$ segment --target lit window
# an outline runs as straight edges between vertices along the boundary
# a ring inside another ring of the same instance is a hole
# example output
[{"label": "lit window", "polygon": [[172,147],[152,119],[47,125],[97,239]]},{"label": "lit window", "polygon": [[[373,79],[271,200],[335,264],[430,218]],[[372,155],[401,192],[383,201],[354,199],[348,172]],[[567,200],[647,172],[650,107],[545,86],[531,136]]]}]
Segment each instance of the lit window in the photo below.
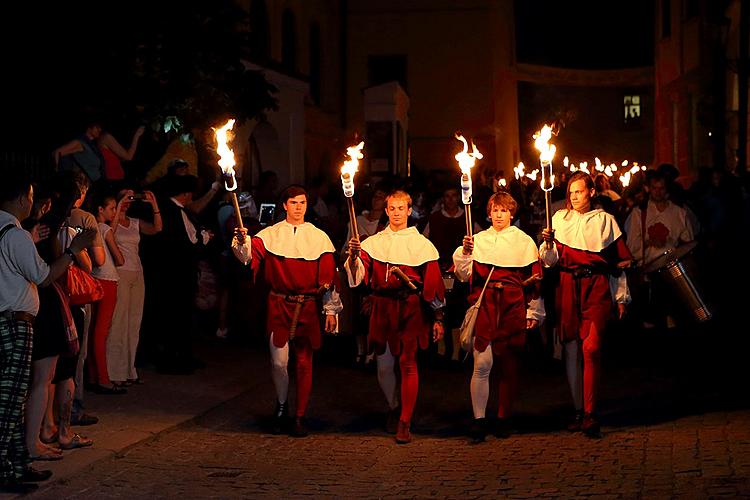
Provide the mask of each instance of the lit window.
[{"label": "lit window", "polygon": [[640,121],[641,112],[641,108],[640,95],[626,95],[623,100],[624,108],[624,123],[635,123]]}]

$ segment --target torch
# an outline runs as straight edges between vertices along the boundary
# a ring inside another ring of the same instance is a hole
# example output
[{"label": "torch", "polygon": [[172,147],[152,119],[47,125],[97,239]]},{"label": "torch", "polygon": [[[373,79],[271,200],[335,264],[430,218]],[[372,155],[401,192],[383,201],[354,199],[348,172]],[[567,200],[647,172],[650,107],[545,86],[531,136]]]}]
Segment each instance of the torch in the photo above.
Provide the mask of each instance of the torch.
[{"label": "torch", "polygon": [[348,206],[352,236],[359,239],[359,235],[356,220],[356,214],[353,201],[354,189],[353,179],[358,166],[359,160],[363,158],[362,149],[364,145],[364,140],[357,145],[347,148],[347,154],[350,158],[345,161],[341,169],[341,177],[342,187]]},{"label": "torch", "polygon": [[468,153],[468,144],[465,138],[459,134],[455,134],[455,138],[463,143],[463,150],[454,156],[457,161],[461,172],[461,182],[462,201],[465,207],[466,225],[466,234],[471,237],[473,235],[470,206],[472,202],[472,188],[471,169],[474,165],[477,159],[482,159],[483,155],[479,152],[472,140],[472,152]]},{"label": "torch", "polygon": [[545,124],[542,129],[533,135],[536,149],[540,151],[540,163],[542,176],[541,181],[541,188],[545,194],[546,220],[547,229],[552,230],[551,194],[554,184],[554,175],[552,172],[552,160],[556,150],[556,146],[548,144],[552,135],[552,131],[551,127]]},{"label": "torch", "polygon": [[239,228],[243,229],[244,227],[240,210],[236,194],[237,183],[234,170],[235,160],[232,149],[228,147],[229,133],[233,128],[235,120],[230,118],[220,129],[214,129],[217,143],[217,152],[220,157],[218,163],[222,171],[224,177],[225,189],[231,193],[234,207]]}]

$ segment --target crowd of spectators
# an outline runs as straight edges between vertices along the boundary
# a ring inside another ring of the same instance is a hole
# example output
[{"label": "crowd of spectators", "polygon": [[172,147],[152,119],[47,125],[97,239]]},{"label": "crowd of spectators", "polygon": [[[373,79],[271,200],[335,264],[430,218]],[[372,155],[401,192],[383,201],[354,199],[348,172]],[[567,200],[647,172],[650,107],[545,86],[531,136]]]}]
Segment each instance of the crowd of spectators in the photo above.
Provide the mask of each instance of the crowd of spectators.
[{"label": "crowd of spectators", "polygon": [[[148,171],[133,175],[127,165],[137,154],[144,128],[137,128],[127,149],[97,122],[88,123],[81,135],[52,152],[56,174],[48,181],[34,183],[31,213],[21,224],[30,234],[42,259],[51,265],[69,249],[75,266],[92,275],[102,287],[101,298],[83,305],[71,305],[59,285],[39,287],[39,310],[34,323],[32,359],[23,424],[26,448],[32,460],[61,460],[62,450],[91,446],[94,442],[71,427],[94,424],[99,419],[84,410],[85,391],[121,397],[144,382],[137,367],[151,365],[161,373],[189,375],[204,366],[199,354],[193,351],[191,336],[208,331],[220,341],[261,333],[265,321],[262,296],[268,289],[262,282],[255,282],[228,249],[237,221],[231,199],[220,178],[198,178],[196,148],[176,137]],[[650,187],[662,182],[668,199],[686,213],[690,240],[699,242],[697,255],[711,276],[725,275],[732,236],[747,223],[748,194],[734,176],[721,168],[704,168],[688,189],[678,182],[678,170],[669,164],[637,174],[627,188],[601,174],[595,176],[596,194],[594,205],[613,214],[625,232],[632,211],[646,208]],[[466,228],[457,175],[435,172],[406,178],[357,176],[356,211],[361,240],[384,228],[384,197],[390,190],[403,189],[414,199],[409,222],[436,244],[449,296],[446,319],[446,337],[434,351],[448,363],[459,361],[458,329],[466,309],[467,288],[452,278],[451,255],[461,244]],[[499,184],[502,173],[479,169],[475,176],[474,201],[470,208],[475,233],[490,226],[485,209],[489,197],[500,189],[509,192],[519,205],[514,223],[539,243],[545,219],[545,199],[537,183],[526,177]],[[329,234],[343,263],[350,234],[348,211],[337,177],[317,177],[308,184],[309,202],[306,219]],[[260,175],[256,186],[241,185],[237,192],[244,225],[251,234],[286,217],[279,202],[280,186],[276,175],[271,168]],[[373,361],[366,351],[368,299],[365,293],[342,289],[345,308],[339,319],[339,334],[350,336],[352,363],[364,367]],[[565,202],[565,174],[552,192],[554,210]],[[79,231],[94,232],[85,248],[71,245]],[[717,293],[718,284],[707,282],[707,293]]]}]

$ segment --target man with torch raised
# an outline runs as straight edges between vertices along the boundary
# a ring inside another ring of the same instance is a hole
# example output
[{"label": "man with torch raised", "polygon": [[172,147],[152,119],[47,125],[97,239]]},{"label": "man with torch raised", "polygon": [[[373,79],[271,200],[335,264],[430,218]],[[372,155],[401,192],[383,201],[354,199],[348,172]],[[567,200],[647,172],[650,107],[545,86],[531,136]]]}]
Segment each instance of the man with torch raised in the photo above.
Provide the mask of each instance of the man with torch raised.
[{"label": "man with torch raised", "polygon": [[[443,308],[445,304],[445,289],[438,262],[439,254],[433,244],[413,227],[407,227],[412,203],[411,197],[403,191],[395,191],[386,198],[386,213],[389,219],[389,226],[360,243],[356,234],[349,242],[350,255],[345,264],[350,286],[355,287],[364,282],[372,291],[372,306],[368,337],[369,349],[377,355],[378,380],[390,408],[387,421],[387,430],[396,433],[396,442],[402,444],[411,442],[410,425],[418,391],[417,349],[427,349],[431,335],[434,342],[443,338]],[[393,368],[398,357],[401,379],[400,396],[401,406],[398,410],[397,379]],[[427,308],[432,308],[433,315],[427,315]]]},{"label": "man with torch raised", "polygon": [[304,220],[307,204],[307,193],[301,186],[290,186],[281,197],[287,215],[286,219],[262,230],[249,239],[245,228],[239,223],[232,241],[232,251],[243,264],[249,264],[254,278],[262,271],[271,289],[267,301],[268,306],[266,330],[272,361],[272,377],[277,397],[273,418],[273,432],[279,434],[284,429],[289,412],[288,395],[289,378],[287,369],[291,345],[296,355],[297,386],[295,416],[290,433],[293,437],[305,437],[308,433],[304,418],[312,386],[312,369],[313,351],[321,347],[321,309],[325,317],[324,330],[330,334],[336,330],[336,315],[343,310],[338,292],[339,287],[334,256],[335,249],[327,234]]},{"label": "man with torch raised", "polygon": [[566,372],[575,408],[575,417],[568,427],[569,431],[582,431],[589,437],[600,437],[600,425],[595,415],[600,367],[600,349],[605,327],[616,303],[617,316],[621,319],[630,300],[630,294],[623,268],[630,264],[632,257],[621,231],[614,217],[601,209],[592,209],[591,199],[595,194],[594,181],[588,173],[579,170],[571,176],[567,185],[566,208],[557,211],[551,219],[551,227],[542,231],[543,241],[539,249],[540,257],[545,267],[557,266],[560,272],[555,298],[557,326],[556,332],[564,347]]}]

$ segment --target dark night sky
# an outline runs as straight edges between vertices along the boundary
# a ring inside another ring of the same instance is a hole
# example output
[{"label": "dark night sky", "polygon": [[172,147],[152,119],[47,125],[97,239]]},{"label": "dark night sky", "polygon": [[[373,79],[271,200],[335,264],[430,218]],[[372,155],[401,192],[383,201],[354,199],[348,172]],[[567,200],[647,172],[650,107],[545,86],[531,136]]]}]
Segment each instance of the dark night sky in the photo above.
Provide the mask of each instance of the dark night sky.
[{"label": "dark night sky", "polygon": [[654,2],[647,0],[634,0],[615,2],[606,0],[594,2],[587,0],[515,0],[517,55],[519,62],[574,68],[599,69],[646,66],[653,64]]}]

